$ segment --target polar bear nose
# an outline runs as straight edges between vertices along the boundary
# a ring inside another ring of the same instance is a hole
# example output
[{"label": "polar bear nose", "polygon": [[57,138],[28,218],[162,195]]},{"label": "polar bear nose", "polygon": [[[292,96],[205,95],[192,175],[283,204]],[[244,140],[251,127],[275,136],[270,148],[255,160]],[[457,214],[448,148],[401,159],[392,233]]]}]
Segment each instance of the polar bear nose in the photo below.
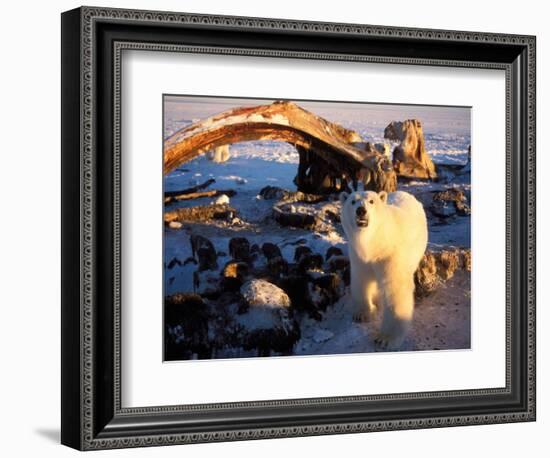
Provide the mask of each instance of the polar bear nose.
[{"label": "polar bear nose", "polygon": [[356,209],[356,215],[359,217],[364,217],[366,214],[366,209],[362,206],[361,206]]}]

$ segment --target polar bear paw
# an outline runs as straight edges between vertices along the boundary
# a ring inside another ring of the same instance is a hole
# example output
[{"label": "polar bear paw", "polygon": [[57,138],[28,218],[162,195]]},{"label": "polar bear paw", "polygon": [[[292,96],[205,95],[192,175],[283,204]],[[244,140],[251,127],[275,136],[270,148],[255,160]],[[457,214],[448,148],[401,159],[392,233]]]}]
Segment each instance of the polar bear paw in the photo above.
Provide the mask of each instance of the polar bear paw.
[{"label": "polar bear paw", "polygon": [[382,351],[387,350],[395,350],[399,349],[402,345],[404,340],[404,336],[399,334],[397,335],[393,335],[385,333],[379,333],[374,340],[377,349]]},{"label": "polar bear paw", "polygon": [[369,322],[371,319],[371,314],[365,310],[361,310],[354,313],[352,317],[354,322],[363,323]]},{"label": "polar bear paw", "polygon": [[355,311],[354,312],[352,316],[354,322],[365,323],[367,323],[371,321],[377,310],[376,305],[372,305]]}]

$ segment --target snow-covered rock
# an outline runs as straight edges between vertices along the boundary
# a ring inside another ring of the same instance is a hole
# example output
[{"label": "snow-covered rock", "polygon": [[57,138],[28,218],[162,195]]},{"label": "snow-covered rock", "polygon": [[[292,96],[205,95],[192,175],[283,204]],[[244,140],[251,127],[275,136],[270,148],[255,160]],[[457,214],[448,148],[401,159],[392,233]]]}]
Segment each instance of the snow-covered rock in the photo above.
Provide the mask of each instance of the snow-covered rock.
[{"label": "snow-covered rock", "polygon": [[177,221],[172,221],[167,225],[172,229],[177,230],[182,228],[183,226],[183,224],[181,222]]},{"label": "snow-covered rock", "polygon": [[230,198],[225,194],[223,194],[221,195],[215,199],[214,204],[220,205],[229,204],[230,202]]},{"label": "snow-covered rock", "polygon": [[273,352],[287,354],[291,353],[293,346],[300,337],[300,330],[298,324],[292,317],[289,309],[290,305],[290,300],[287,294],[280,288],[275,285],[264,280],[255,279],[247,282],[242,286],[240,291],[246,304],[246,310],[235,317],[235,321],[242,331],[240,339],[245,350],[256,349],[259,356],[268,356]]},{"label": "snow-covered rock", "polygon": [[253,279],[242,285],[240,292],[248,306],[269,309],[282,309],[290,307],[290,299],[284,290],[273,284],[264,280],[258,279]]}]

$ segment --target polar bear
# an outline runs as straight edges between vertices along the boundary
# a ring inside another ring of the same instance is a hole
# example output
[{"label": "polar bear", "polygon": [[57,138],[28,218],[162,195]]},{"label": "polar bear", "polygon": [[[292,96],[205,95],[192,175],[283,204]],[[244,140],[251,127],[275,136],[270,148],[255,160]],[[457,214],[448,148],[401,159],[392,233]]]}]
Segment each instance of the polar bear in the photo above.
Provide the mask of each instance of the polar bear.
[{"label": "polar bear", "polygon": [[228,161],[230,157],[229,144],[219,146],[214,149],[207,152],[208,159],[216,163],[222,163]]},{"label": "polar bear", "polygon": [[406,335],[413,316],[414,306],[414,273],[427,248],[428,234],[426,214],[421,203],[411,194],[400,191],[391,193],[367,191],[357,191],[350,194],[341,193],[340,200],[342,204],[341,219],[348,243],[351,271],[350,289],[354,320],[368,321],[378,305],[383,305],[384,310],[380,332],[376,342],[383,348],[396,348],[400,347]]}]

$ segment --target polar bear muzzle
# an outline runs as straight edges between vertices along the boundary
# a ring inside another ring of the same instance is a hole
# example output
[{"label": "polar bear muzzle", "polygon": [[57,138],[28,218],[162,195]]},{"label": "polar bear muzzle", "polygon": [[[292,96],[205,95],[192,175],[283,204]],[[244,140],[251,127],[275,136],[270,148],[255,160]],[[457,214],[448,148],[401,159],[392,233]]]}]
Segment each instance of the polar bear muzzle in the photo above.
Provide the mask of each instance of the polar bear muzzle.
[{"label": "polar bear muzzle", "polygon": [[356,223],[358,227],[364,228],[368,227],[369,222],[367,213],[366,209],[362,206],[360,206],[356,208]]}]

